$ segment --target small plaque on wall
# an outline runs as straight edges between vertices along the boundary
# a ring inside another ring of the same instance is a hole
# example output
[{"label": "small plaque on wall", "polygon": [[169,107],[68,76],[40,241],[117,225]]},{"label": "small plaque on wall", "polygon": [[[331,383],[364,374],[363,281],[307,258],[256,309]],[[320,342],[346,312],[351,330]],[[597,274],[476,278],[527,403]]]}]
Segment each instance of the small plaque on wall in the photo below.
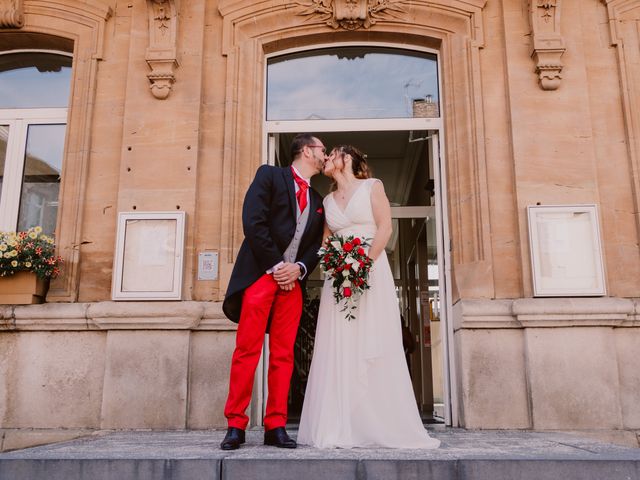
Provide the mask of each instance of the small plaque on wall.
[{"label": "small plaque on wall", "polygon": [[118,224],[112,286],[112,300],[180,300],[182,284],[185,212],[120,212],[118,218]]},{"label": "small plaque on wall", "polygon": [[560,205],[556,206],[527,206],[533,281],[534,296],[601,296],[606,294],[598,214],[596,205]]},{"label": "small plaque on wall", "polygon": [[198,258],[198,280],[218,280],[218,252],[209,251],[211,252],[200,252]]}]

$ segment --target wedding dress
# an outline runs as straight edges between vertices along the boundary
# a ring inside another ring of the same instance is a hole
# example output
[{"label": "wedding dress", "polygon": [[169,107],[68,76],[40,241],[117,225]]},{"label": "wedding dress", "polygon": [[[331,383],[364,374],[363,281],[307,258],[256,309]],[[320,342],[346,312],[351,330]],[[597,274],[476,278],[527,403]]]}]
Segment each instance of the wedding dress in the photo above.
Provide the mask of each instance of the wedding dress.
[{"label": "wedding dress", "polygon": [[[387,257],[383,252],[375,262],[369,276],[370,288],[359,297],[355,320],[347,321],[341,305],[335,303],[330,279],[325,280],[321,296],[313,356],[303,406],[297,439],[299,443],[322,448],[382,447],[397,448],[438,448],[440,441],[429,436],[422,423],[416,403],[402,345],[401,324],[394,283]],[[376,229],[370,200],[371,188],[377,179],[368,179],[361,182],[342,211],[330,193],[324,200],[326,220],[332,232],[341,235],[352,235],[373,239]]]}]

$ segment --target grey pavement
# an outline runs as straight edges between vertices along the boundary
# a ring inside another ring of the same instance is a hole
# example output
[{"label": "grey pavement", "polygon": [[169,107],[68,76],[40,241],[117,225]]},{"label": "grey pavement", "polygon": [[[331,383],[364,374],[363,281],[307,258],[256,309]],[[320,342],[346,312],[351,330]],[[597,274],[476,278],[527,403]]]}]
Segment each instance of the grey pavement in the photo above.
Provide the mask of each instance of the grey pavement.
[{"label": "grey pavement", "polygon": [[247,431],[247,444],[237,451],[225,452],[218,449],[225,431],[112,432],[70,441],[0,454],[0,480],[143,480],[292,479],[347,479],[359,480],[388,479],[495,480],[640,480],[640,449],[623,447],[565,434],[516,431],[475,431],[438,428],[429,432],[443,443],[437,450],[355,449],[337,449],[323,450],[302,446],[294,451],[262,446],[262,430]]}]

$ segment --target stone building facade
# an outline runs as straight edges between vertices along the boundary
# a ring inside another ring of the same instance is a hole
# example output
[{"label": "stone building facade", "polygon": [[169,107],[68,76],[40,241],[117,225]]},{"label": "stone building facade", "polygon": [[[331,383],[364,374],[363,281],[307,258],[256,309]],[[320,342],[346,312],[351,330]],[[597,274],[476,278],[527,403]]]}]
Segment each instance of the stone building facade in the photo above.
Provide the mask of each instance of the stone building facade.
[{"label": "stone building facade", "polygon": [[[383,45],[388,48],[427,50],[437,56],[441,89],[423,130],[438,132],[442,172],[439,208],[443,323],[439,334],[447,343],[440,356],[446,364],[441,387],[447,423],[467,428],[576,430],[631,444],[640,430],[640,374],[636,364],[640,343],[640,95],[640,0],[464,0],[398,1],[98,0],[0,0],[0,55],[55,52],[73,58],[55,234],[65,265],[63,275],[51,284],[45,305],[0,305],[0,426],[3,450],[108,429],[200,429],[225,427],[223,409],[235,328],[222,314],[221,303],[243,231],[239,220],[243,196],[257,166],[268,161],[264,108],[268,59],[282,52],[302,52],[324,47]],[[539,297],[534,294],[527,206],[596,204],[607,293],[602,295]],[[182,289],[180,301],[112,301],[112,281],[119,212],[186,212]],[[217,280],[198,280],[198,255],[204,252],[218,253]]]}]

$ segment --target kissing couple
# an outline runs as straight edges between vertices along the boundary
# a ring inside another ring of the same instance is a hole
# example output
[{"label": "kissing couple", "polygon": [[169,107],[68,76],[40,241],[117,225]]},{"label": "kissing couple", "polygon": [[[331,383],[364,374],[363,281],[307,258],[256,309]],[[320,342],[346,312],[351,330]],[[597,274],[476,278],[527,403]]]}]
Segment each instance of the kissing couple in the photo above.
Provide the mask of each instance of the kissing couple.
[{"label": "kissing couple", "polygon": [[[229,391],[224,413],[229,427],[221,446],[221,450],[236,450],[244,443],[248,419],[245,412],[250,402],[255,371],[260,358],[265,332],[269,333],[268,396],[264,421],[264,445],[295,449],[298,443],[286,433],[288,395],[294,363],[294,344],[302,312],[304,286],[309,275],[320,260],[318,252],[322,246],[362,245],[357,249],[367,260],[359,266],[369,266],[366,288],[356,299],[351,297],[351,290],[341,286],[337,296],[334,278],[327,274],[321,295],[314,349],[297,438],[300,444],[323,448],[384,447],[391,448],[437,448],[440,442],[427,434],[419,415],[403,350],[400,318],[392,273],[384,249],[392,233],[391,209],[382,182],[372,177],[364,154],[351,145],[336,146],[327,156],[326,148],[320,139],[310,134],[299,134],[293,139],[291,147],[292,166],[280,167],[261,165],[244,198],[242,217],[245,238],[238,253],[223,305],[224,314],[238,325],[235,350],[232,357]],[[311,176],[322,173],[332,180],[331,193],[323,199],[310,185]],[[352,272],[355,268],[351,259],[350,267],[340,265],[333,271]],[[345,318],[345,303],[340,298],[351,301],[350,318]],[[354,239],[350,241],[336,243],[335,239]]]}]

